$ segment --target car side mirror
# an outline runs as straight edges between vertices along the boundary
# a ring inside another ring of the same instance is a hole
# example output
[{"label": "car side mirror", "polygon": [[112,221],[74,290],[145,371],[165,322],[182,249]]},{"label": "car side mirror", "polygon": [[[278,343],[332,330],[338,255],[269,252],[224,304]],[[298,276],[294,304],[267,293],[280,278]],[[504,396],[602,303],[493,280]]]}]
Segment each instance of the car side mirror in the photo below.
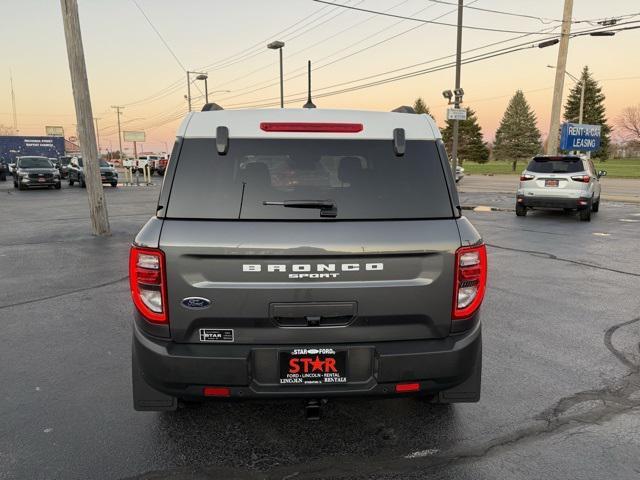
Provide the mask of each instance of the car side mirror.
[{"label": "car side mirror", "polygon": [[603,177],[607,175],[607,171],[603,170],[599,170],[601,171],[598,171],[598,177]]}]

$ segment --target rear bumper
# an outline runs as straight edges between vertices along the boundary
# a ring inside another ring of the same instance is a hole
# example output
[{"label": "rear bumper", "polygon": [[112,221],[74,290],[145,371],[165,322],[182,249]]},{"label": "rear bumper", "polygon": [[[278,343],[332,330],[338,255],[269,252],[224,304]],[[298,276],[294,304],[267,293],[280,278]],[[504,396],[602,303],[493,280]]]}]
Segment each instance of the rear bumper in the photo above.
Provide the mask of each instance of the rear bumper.
[{"label": "rear bumper", "polygon": [[481,327],[479,322],[470,331],[442,339],[331,345],[348,351],[347,370],[348,382],[343,384],[307,385],[279,385],[278,351],[306,345],[280,345],[274,346],[179,344],[146,335],[134,322],[133,346],[134,370],[138,371],[146,384],[159,392],[175,397],[202,397],[204,386],[229,386],[232,398],[306,398],[395,394],[395,384],[401,382],[419,382],[421,394],[431,394],[451,389],[462,384],[479,371],[481,360]]},{"label": "rear bumper", "polygon": [[587,207],[589,199],[581,197],[564,197],[542,196],[517,195],[517,204],[532,208],[557,208],[582,209]]}]

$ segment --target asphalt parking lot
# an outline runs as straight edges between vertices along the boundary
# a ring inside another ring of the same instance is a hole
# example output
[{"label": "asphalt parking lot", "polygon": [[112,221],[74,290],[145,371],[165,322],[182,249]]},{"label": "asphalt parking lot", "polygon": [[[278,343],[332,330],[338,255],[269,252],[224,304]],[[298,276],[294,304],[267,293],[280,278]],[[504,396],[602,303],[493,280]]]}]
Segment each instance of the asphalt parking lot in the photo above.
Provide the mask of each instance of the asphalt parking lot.
[{"label": "asphalt parking lot", "polygon": [[[91,237],[85,190],[64,184],[62,190],[15,192],[9,182],[0,182],[0,471],[0,479],[105,479],[128,478],[163,479],[434,478],[438,479],[639,478],[640,469],[640,204],[605,202],[589,224],[565,213],[532,212],[523,219],[508,211],[466,212],[489,245],[489,287],[483,308],[484,350],[482,402],[442,408],[408,398],[377,400],[335,400],[326,405],[321,422],[305,421],[301,401],[214,403],[170,413],[143,413],[132,410],[130,390],[130,301],[126,277],[128,245],[139,228],[153,214],[158,187],[106,188],[113,235],[109,238]],[[513,195],[472,192],[460,194],[465,205],[490,205],[507,209],[513,207]]]}]

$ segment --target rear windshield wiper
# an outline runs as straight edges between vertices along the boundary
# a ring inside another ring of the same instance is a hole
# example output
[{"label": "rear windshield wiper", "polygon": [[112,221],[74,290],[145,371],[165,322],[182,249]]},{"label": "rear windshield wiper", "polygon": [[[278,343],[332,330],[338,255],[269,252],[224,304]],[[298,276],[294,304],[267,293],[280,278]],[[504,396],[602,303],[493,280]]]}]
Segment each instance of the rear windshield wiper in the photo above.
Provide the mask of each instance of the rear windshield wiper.
[{"label": "rear windshield wiper", "polygon": [[327,200],[295,200],[273,201],[262,201],[263,205],[268,206],[281,206],[289,208],[313,208],[320,209],[320,217],[335,217],[337,214],[337,206],[335,201],[329,199]]}]

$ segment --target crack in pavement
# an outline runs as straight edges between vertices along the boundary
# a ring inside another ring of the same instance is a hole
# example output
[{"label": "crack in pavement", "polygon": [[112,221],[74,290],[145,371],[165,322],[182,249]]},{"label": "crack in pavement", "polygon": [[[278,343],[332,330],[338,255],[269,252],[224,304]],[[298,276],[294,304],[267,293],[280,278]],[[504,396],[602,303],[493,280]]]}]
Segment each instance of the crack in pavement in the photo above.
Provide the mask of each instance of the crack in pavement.
[{"label": "crack in pavement", "polygon": [[0,305],[0,310],[9,308],[19,306],[35,303],[56,298],[86,291],[105,287],[116,284],[123,281],[128,280],[128,275],[118,279],[102,283],[95,285],[84,287],[73,290],[29,300],[14,303],[10,304]]},{"label": "crack in pavement", "polygon": [[573,264],[592,268],[636,277],[640,277],[640,273],[626,271],[597,265],[585,262],[563,258],[550,253],[531,250],[520,249],[487,243],[486,245],[493,248],[504,250],[530,254],[530,255]]},{"label": "crack in pavement", "polygon": [[640,317],[615,325],[606,330],[604,340],[605,345],[618,360],[626,366],[634,373],[640,373],[640,365],[636,364],[620,351],[615,348],[612,342],[612,338],[614,333],[619,329],[623,327],[640,321]]}]

